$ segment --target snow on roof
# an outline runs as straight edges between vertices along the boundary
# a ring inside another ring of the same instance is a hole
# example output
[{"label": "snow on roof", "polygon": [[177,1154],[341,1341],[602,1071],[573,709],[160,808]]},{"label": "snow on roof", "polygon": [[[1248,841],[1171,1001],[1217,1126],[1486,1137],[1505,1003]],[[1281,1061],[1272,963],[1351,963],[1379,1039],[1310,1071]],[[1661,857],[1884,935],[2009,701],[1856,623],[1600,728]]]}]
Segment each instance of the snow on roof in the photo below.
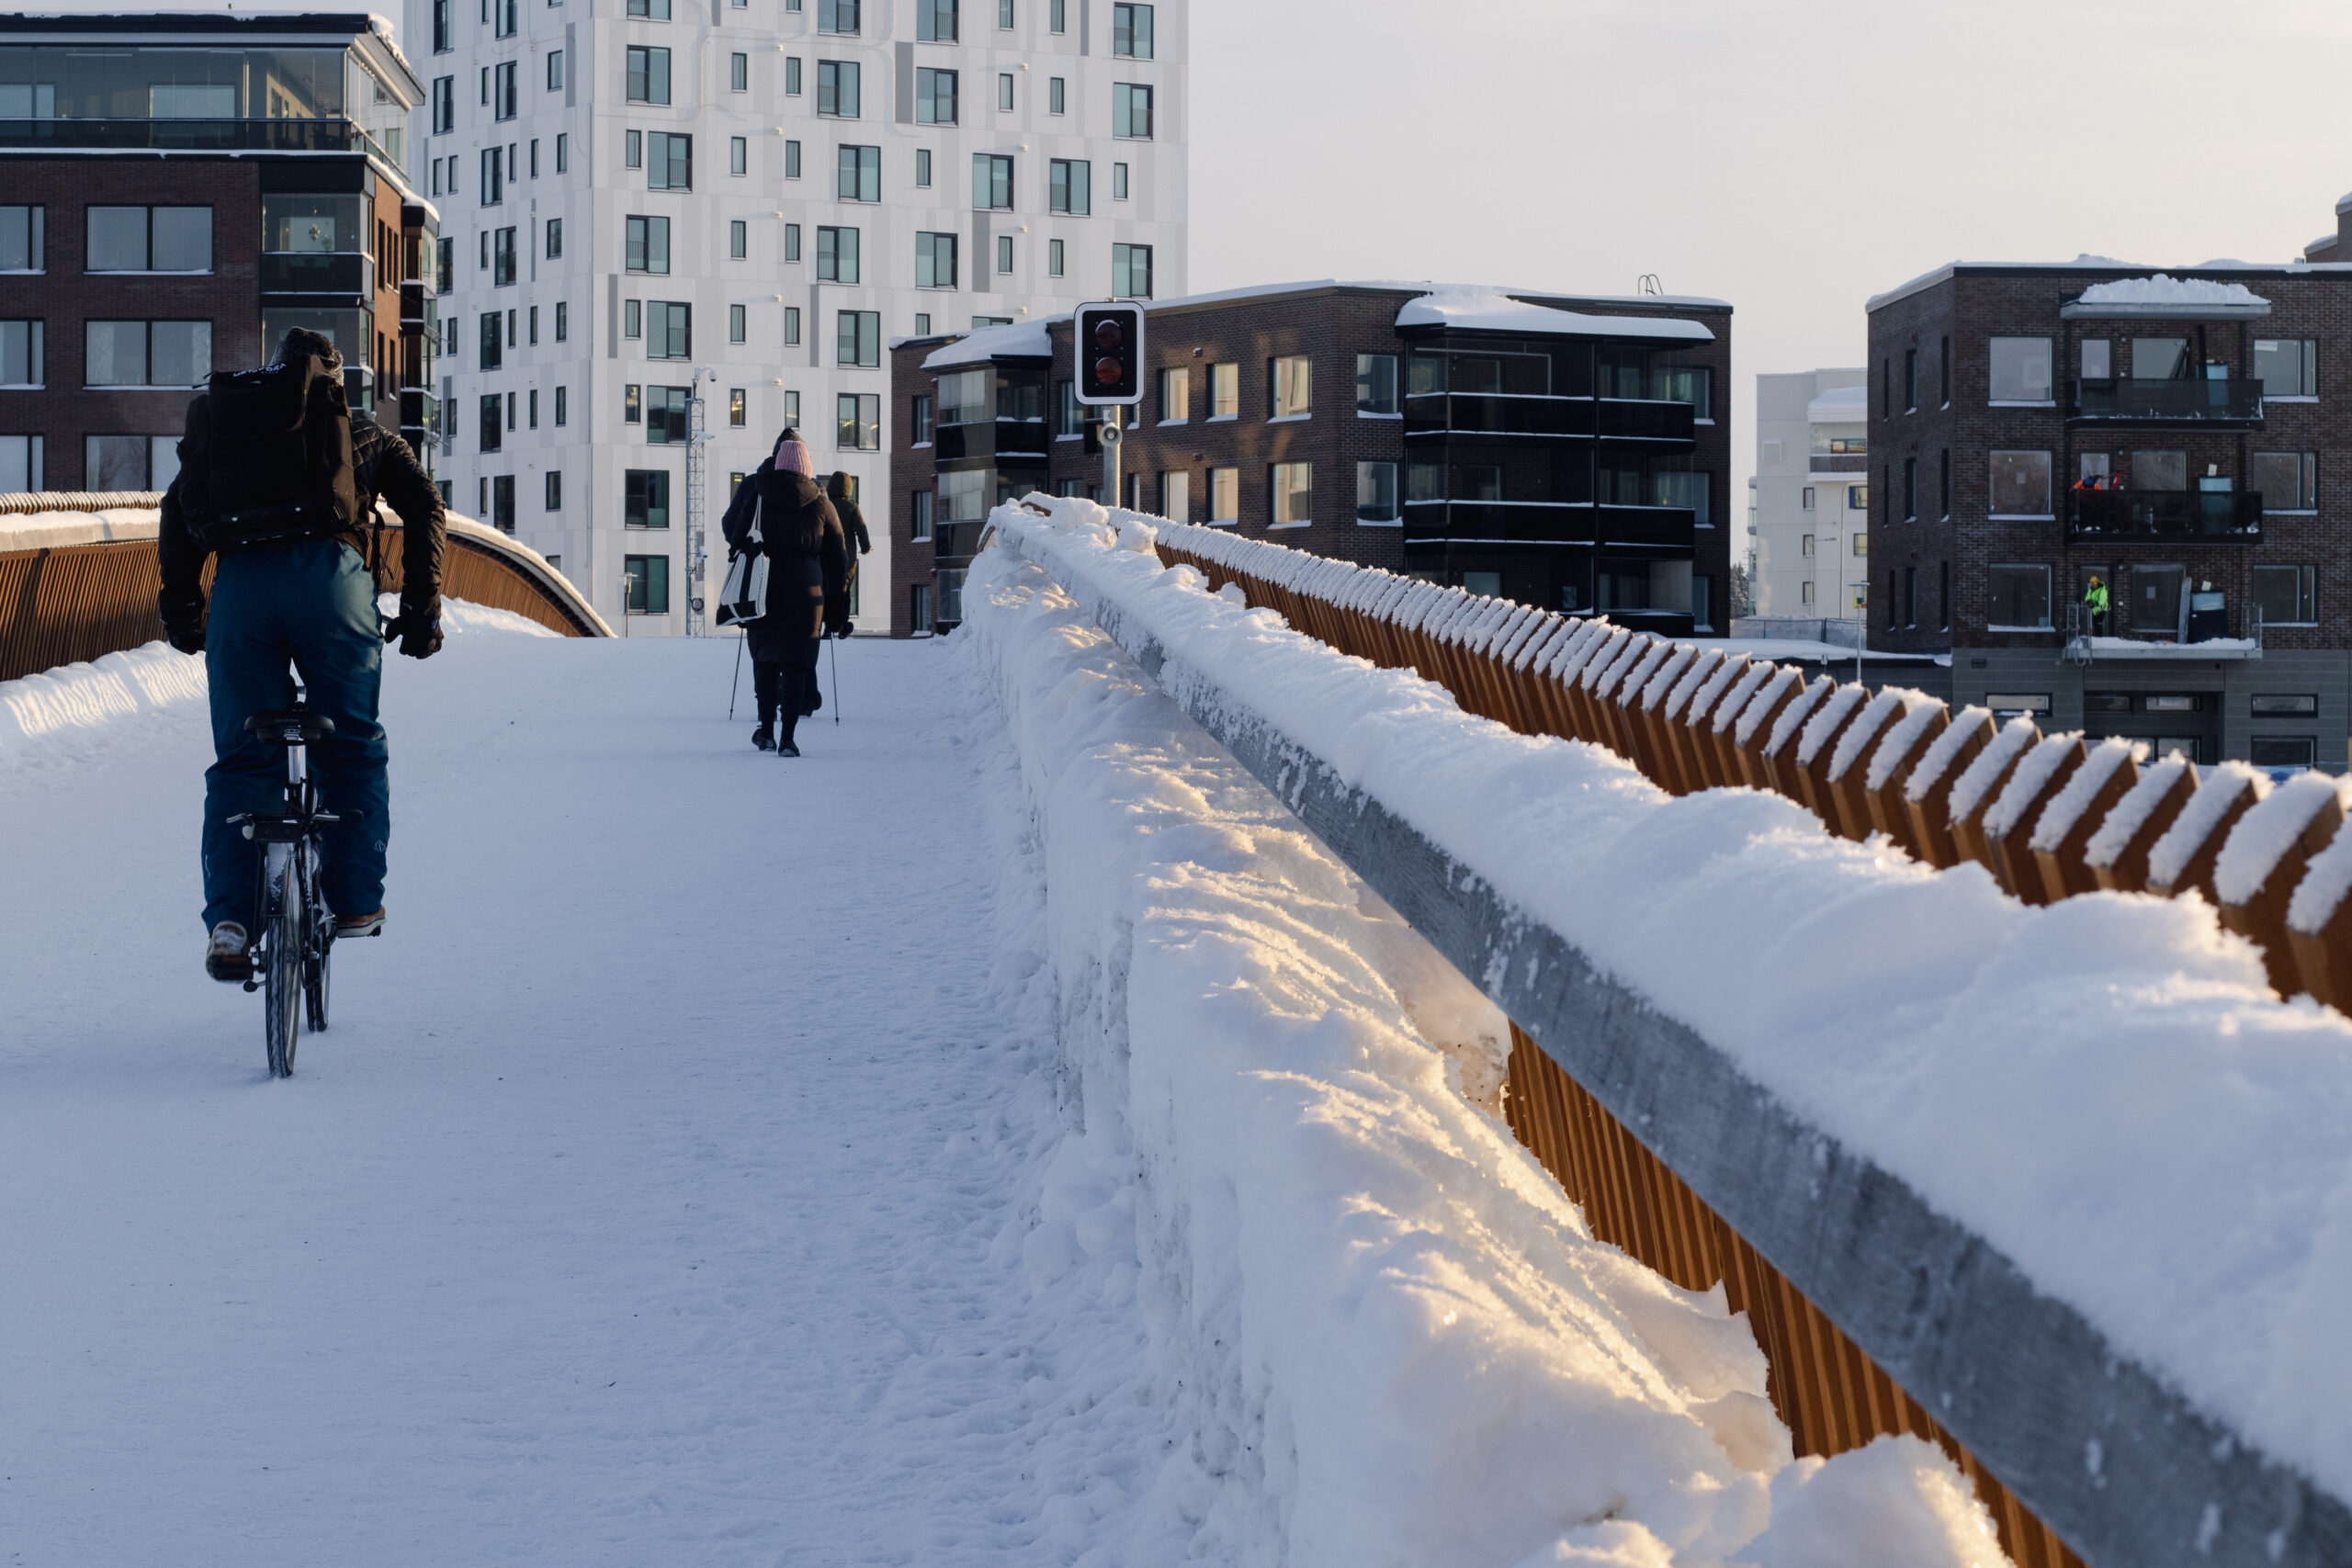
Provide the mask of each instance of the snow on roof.
[{"label": "snow on roof", "polygon": [[[2117,280],[2086,288],[2077,302],[2084,305],[2181,305],[2245,307],[2267,307],[2270,301],[2256,295],[2243,284],[2171,276],[2159,272],[2149,276]],[[2245,264],[2208,263],[2207,266],[2241,265]]]},{"label": "snow on roof", "polygon": [[923,362],[922,369],[938,369],[981,364],[1001,357],[1051,357],[1052,350],[1049,329],[1054,322],[1069,320],[1069,313],[1064,313],[973,331],[956,341],[933,352]]},{"label": "snow on roof", "polygon": [[2339,199],[2334,208],[2336,212],[2341,213],[2352,209],[2352,192],[2348,192]]},{"label": "snow on roof", "polygon": [[1867,419],[1868,389],[1864,384],[1828,389],[1815,398],[1807,404],[1807,421],[1814,423],[1848,423],[1862,422]]},{"label": "snow on roof", "polygon": [[1579,336],[1620,336],[1700,342],[1714,342],[1714,333],[1702,323],[1668,318],[1599,316],[1529,303],[1491,288],[1478,286],[1443,286],[1411,300],[1399,310],[1395,324],[1399,328],[1424,326]]},{"label": "snow on roof", "polygon": [[1151,312],[1330,289],[1385,290],[1419,294],[1452,288],[1476,287],[1513,299],[1553,299],[1596,305],[1621,305],[1655,309],[1732,309],[1728,301],[1712,297],[1667,295],[1635,296],[1590,295],[1550,289],[1494,286],[1440,285],[1433,280],[1354,279],[1321,278],[1202,292],[1148,303]]}]

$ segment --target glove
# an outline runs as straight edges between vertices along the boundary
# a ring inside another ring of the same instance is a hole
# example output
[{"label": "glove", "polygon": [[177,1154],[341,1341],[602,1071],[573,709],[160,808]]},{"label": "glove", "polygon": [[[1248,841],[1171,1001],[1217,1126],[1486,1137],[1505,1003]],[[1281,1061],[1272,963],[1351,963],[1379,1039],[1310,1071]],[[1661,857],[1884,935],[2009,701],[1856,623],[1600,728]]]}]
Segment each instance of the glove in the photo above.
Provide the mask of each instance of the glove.
[{"label": "glove", "polygon": [[438,600],[428,605],[404,606],[402,611],[386,629],[386,639],[399,638],[401,654],[421,660],[430,657],[443,646]]},{"label": "glove", "polygon": [[167,640],[175,650],[186,655],[201,655],[206,649],[205,629],[201,622],[192,624],[183,623],[165,626]]}]

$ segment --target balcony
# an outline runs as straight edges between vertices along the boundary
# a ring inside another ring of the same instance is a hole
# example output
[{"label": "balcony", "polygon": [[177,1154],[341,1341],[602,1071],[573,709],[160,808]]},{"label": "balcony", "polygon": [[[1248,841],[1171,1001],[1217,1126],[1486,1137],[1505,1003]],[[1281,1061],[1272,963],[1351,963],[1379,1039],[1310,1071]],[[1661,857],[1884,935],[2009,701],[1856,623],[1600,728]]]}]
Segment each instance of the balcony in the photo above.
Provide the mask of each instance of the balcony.
[{"label": "balcony", "polygon": [[2211,428],[2258,430],[2264,426],[2263,383],[2256,379],[2153,379],[2117,378],[2075,381],[2070,421],[2161,426],[2191,425]]},{"label": "balcony", "polygon": [[53,148],[137,151],[234,151],[306,152],[371,151],[397,168],[398,164],[353,122],[340,118],[201,119],[192,118],[51,118],[0,119],[0,149]]},{"label": "balcony", "polygon": [[977,555],[981,535],[987,525],[984,521],[936,522],[933,532],[934,560],[941,562],[966,560]]},{"label": "balcony", "polygon": [[944,463],[976,457],[995,457],[1001,464],[1046,463],[1051,441],[1043,420],[1001,419],[937,425],[933,433],[934,462]]},{"label": "balcony", "polygon": [[1404,430],[1407,437],[1472,435],[1486,437],[1527,437],[1542,440],[1590,437],[1594,427],[1594,405],[1590,400],[1498,394],[1425,393],[1407,396],[1404,402]]},{"label": "balcony", "polygon": [[2260,539],[2264,500],[2258,492],[2126,491],[2069,491],[2068,537],[2073,540],[2124,542],[2201,540],[2254,543]]},{"label": "balcony", "polygon": [[1678,443],[1687,446],[1695,441],[1694,411],[1692,404],[1675,400],[1601,399],[1597,401],[1597,434],[1602,440],[1634,441],[1649,444]]},{"label": "balcony", "polygon": [[1861,454],[1833,454],[1813,453],[1809,458],[1808,473],[1815,476],[1861,475],[1867,470],[1868,456]]},{"label": "balcony", "polygon": [[260,291],[265,295],[331,296],[365,306],[372,304],[374,287],[372,258],[362,253],[265,253],[260,258]]},{"label": "balcony", "polygon": [[1601,505],[1544,502],[1441,501],[1406,502],[1404,532],[1407,544],[1476,541],[1671,550],[1688,554],[1694,547],[1695,516],[1691,509],[1679,507]]},{"label": "balcony", "polygon": [[438,323],[437,293],[424,282],[413,280],[401,284],[401,324],[404,336],[436,333]]}]

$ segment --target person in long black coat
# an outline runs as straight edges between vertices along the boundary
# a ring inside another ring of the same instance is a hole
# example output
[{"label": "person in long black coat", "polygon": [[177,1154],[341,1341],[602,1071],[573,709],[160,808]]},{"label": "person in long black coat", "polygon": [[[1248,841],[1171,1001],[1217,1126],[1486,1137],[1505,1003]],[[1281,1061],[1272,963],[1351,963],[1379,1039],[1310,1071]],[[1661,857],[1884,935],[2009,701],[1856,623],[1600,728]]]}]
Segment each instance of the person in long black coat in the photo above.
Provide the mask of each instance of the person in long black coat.
[{"label": "person in long black coat", "polygon": [[799,718],[815,708],[819,644],[826,634],[846,635],[846,543],[840,518],[820,487],[813,479],[810,454],[789,427],[779,438],[775,453],[739,488],[721,524],[724,536],[734,553],[763,552],[770,560],[765,612],[746,627],[759,710],[754,746],[797,758],[796,729]]},{"label": "person in long black coat", "polygon": [[848,585],[853,603],[857,596],[856,587],[860,571],[860,558],[872,552],[870,534],[854,496],[854,482],[845,471],[836,470],[825,483],[826,492],[842,522],[848,548]]}]

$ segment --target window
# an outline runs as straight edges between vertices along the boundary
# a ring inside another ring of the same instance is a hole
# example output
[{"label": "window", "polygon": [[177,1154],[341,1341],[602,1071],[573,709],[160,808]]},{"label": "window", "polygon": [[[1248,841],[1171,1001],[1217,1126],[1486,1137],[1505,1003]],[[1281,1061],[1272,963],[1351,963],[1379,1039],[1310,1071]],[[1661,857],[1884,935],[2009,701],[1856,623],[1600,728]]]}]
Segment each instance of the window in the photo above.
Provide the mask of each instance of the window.
[{"label": "window", "polygon": [[2177,565],[2132,565],[2130,575],[2130,596],[2134,630],[2177,636],[2185,569]]},{"label": "window", "polygon": [[933,539],[936,500],[935,491],[924,490],[910,493],[910,539],[914,542],[925,542]]},{"label": "window", "polygon": [[854,36],[860,32],[860,0],[818,0],[818,30],[822,33]]},{"label": "window", "polygon": [[2113,378],[2113,340],[2103,338],[2085,338],[2079,341],[2079,374],[2085,381],[2106,380]]},{"label": "window", "polygon": [[1951,624],[1951,566],[1948,561],[1939,564],[1939,628],[1948,631]]},{"label": "window", "polygon": [[880,178],[880,148],[874,146],[842,145],[837,152],[837,197],[840,200],[874,203],[881,201]]},{"label": "window", "polygon": [[843,366],[879,367],[879,312],[872,311],[842,310],[837,313],[837,363]]},{"label": "window", "polygon": [[2046,693],[1995,693],[1987,694],[1984,705],[1992,709],[1996,718],[2003,719],[2024,715],[2047,716],[2052,710],[2052,696]]},{"label": "window", "polygon": [[493,67],[492,86],[494,118],[500,121],[511,120],[516,117],[518,110],[518,62],[507,62]]},{"label": "window", "polygon": [[1939,366],[1940,401],[1942,406],[1950,407],[1951,393],[1951,352],[1950,336],[1939,338]]},{"label": "window", "polygon": [[817,276],[820,280],[853,284],[861,282],[860,255],[860,231],[854,228],[820,226],[816,231],[817,251]]},{"label": "window", "polygon": [[629,555],[624,558],[626,590],[626,608],[628,613],[664,615],[669,612],[669,558],[665,556]]},{"label": "window", "polygon": [[1801,510],[1811,511],[1815,509],[1816,491],[1815,487],[1807,486],[1802,488],[1801,498]]},{"label": "window", "polygon": [[1799,584],[1800,592],[1800,603],[1812,605],[1815,601],[1815,584],[1810,580],[1804,580]]},{"label": "window", "polygon": [[1067,113],[1067,79],[1057,76],[1049,78],[1048,109],[1049,115],[1059,116]]},{"label": "window", "polygon": [[560,175],[568,171],[568,133],[559,132],[555,140],[555,172]]},{"label": "window", "polygon": [[1189,419],[1189,367],[1163,368],[1159,374],[1159,416],[1162,423],[1181,423]]},{"label": "window", "polygon": [[1995,564],[1989,568],[1990,604],[1987,617],[1990,629],[2048,629],[2051,626],[2051,572],[2047,564]]},{"label": "window", "polygon": [[0,273],[42,272],[45,268],[45,208],[41,206],[12,205],[0,207]]},{"label": "window", "polygon": [[741,344],[747,341],[747,307],[741,304],[729,304],[729,343]]},{"label": "window", "polygon": [[880,447],[880,397],[876,394],[843,394],[837,395],[837,449],[846,451],[878,451]]},{"label": "window", "polygon": [[[443,76],[435,79],[432,85],[430,101],[430,134],[448,134],[454,128],[454,76]],[[560,51],[558,55],[550,56],[550,74],[555,74],[559,71]],[[550,86],[559,85],[551,81]]]},{"label": "window", "polygon": [[909,432],[910,446],[920,447],[931,445],[933,437],[933,404],[932,397],[928,393],[912,396],[910,404]]},{"label": "window", "polygon": [[1164,470],[1159,473],[1158,482],[1158,515],[1174,521],[1190,522],[1190,473],[1185,470]]},{"label": "window", "polygon": [[670,220],[665,217],[629,216],[625,219],[625,268],[628,272],[665,275],[670,272]]},{"label": "window", "polygon": [[1850,547],[1852,555],[1858,558],[1866,557],[1868,553],[1867,541],[1868,536],[1866,532],[1857,532],[1850,536]]},{"label": "window", "polygon": [[2052,400],[2052,341],[2049,337],[1994,336],[1989,341],[1989,402],[2046,404]]},{"label": "window", "polygon": [[1915,348],[1905,350],[1904,376],[1905,412],[1916,412],[1917,407],[1917,382],[1918,351]]},{"label": "window", "polygon": [[[85,270],[92,273],[122,271],[208,273],[212,270],[212,209],[209,206],[159,207],[92,206],[86,209],[87,238]],[[284,244],[277,249],[357,250],[356,235],[345,234],[343,245],[334,244],[333,220],[326,220],[328,243],[311,245]]]},{"label": "window", "polygon": [[933,183],[932,152],[928,149],[917,149],[915,154],[915,186],[920,188],[930,188]]},{"label": "window", "polygon": [[1001,275],[1010,275],[1014,269],[1014,243],[1012,235],[998,235],[996,239],[996,272]]},{"label": "window", "polygon": [[1128,199],[1129,189],[1128,166],[1125,162],[1119,162],[1113,164],[1113,197],[1117,200]]},{"label": "window", "polygon": [[[515,36],[518,20],[515,0],[493,0],[491,8],[495,14],[495,36],[502,39]],[[667,0],[663,0],[665,16]]]},{"label": "window", "polygon": [[2315,593],[2316,568],[2310,565],[2256,565],[2252,568],[2254,605],[2263,626],[2316,624]]},{"label": "window", "polygon": [[2316,372],[2316,339],[2264,340],[2256,339],[2254,351],[2255,376],[2262,382],[2265,399],[2317,397],[2318,389]]},{"label": "window", "polygon": [[685,444],[689,438],[690,388],[654,386],[644,389],[644,422],[648,445]]},{"label": "window", "polygon": [[[535,305],[528,308],[526,342],[535,347],[539,340],[539,307]],[[533,428],[537,426],[536,412],[531,422]],[[537,395],[535,391],[531,394],[535,410]]]},{"label": "window", "polygon": [[2249,739],[2249,761],[2257,767],[2310,767],[2313,765],[2316,749],[2315,737],[2283,737],[2256,735]]},{"label": "window", "polygon": [[[553,423],[559,427],[565,426],[568,423],[567,388],[560,386],[554,389],[553,408]],[[560,328],[562,312],[559,306],[559,325]]]},{"label": "window", "polygon": [[1000,112],[1012,112],[1014,108],[1014,76],[1010,73],[1000,73],[998,77],[998,108]]},{"label": "window", "polygon": [[1305,355],[1273,358],[1269,363],[1269,418],[1287,418],[1306,416],[1311,411],[1312,390],[1311,363]]},{"label": "window", "polygon": [[[36,388],[45,385],[44,322],[40,320],[0,321],[0,387]],[[0,493],[6,493],[6,487],[0,487]]]},{"label": "window", "polygon": [[208,321],[85,321],[85,387],[192,387],[211,374],[211,323]]},{"label": "window", "polygon": [[818,65],[817,111],[820,115],[848,118],[861,118],[860,67],[857,62],[820,61]]},{"label": "window", "polygon": [[2316,694],[2254,694],[2250,700],[2250,713],[2253,717],[2273,717],[2316,716],[2318,712],[2318,700]]},{"label": "window", "polygon": [[2252,455],[2251,472],[2254,489],[2260,496],[2265,513],[2314,512],[2317,508],[2316,475],[2318,454],[2314,452],[2256,452]]},{"label": "window", "polygon": [[1903,515],[1905,521],[1915,521],[1918,515],[1917,498],[1917,459],[1906,458],[1903,465]]},{"label": "window", "polygon": [[645,335],[648,357],[679,359],[691,358],[691,307],[688,303],[654,300],[645,303]]},{"label": "window", "polygon": [[2135,337],[2131,341],[2132,378],[2166,380],[2188,378],[2189,370],[2189,340],[2182,337]]},{"label": "window", "polygon": [[647,160],[648,189],[692,189],[692,136],[680,133],[650,132],[648,137]]},{"label": "window", "polygon": [[2185,450],[2137,450],[2130,454],[2131,487],[2135,490],[2155,491],[2185,491],[2188,489],[2188,458]]},{"label": "window", "polygon": [[494,287],[513,286],[517,278],[516,229],[511,225],[494,230],[492,236],[492,283]]},{"label": "window", "polygon": [[958,72],[952,70],[918,68],[916,74],[916,121],[922,124],[955,124],[957,120]]},{"label": "window", "polygon": [[[1712,421],[1712,367],[1660,365],[1654,367],[1651,376],[1651,393],[1657,400],[1684,402],[1691,405],[1694,420]],[[1863,449],[1858,440],[1850,449],[1856,451]]]},{"label": "window", "polygon": [[1114,243],[1113,249],[1113,270],[1112,293],[1114,298],[1148,299],[1152,292],[1152,246]]},{"label": "window", "polygon": [[664,47],[628,46],[625,52],[627,101],[665,105],[671,103],[671,51]]},{"label": "window", "polygon": [[500,451],[503,446],[504,399],[497,394],[485,394],[480,398],[478,421],[480,450],[485,454]]},{"label": "window", "polygon": [[741,136],[729,138],[729,170],[731,175],[741,177],[748,173],[748,139]]},{"label": "window", "polygon": [[1012,205],[1013,157],[1010,155],[980,153],[973,157],[973,207],[977,209],[1009,210]]},{"label": "window", "polygon": [[967,569],[953,569],[942,568],[937,570],[938,598],[937,620],[950,624],[959,624],[961,619],[961,599],[967,575]]},{"label": "window", "polygon": [[801,143],[797,140],[787,140],[786,143],[785,175],[786,179],[797,179],[801,177]]},{"label": "window", "polygon": [[1146,85],[1119,83],[1113,85],[1113,133],[1115,138],[1147,140],[1152,138],[1152,87]]},{"label": "window", "polygon": [[1997,517],[2041,518],[2052,516],[2051,456],[2047,451],[1996,450],[1990,454],[1989,514]]},{"label": "window", "polygon": [[630,528],[646,529],[666,529],[670,525],[670,473],[666,470],[628,469],[624,474],[624,525]]},{"label": "window", "polygon": [[743,220],[734,220],[729,221],[729,259],[748,259],[748,221]]},{"label": "window", "polygon": [[565,65],[563,50],[549,51],[546,58],[546,86],[548,91],[559,91],[563,89]]},{"label": "window", "polygon": [[1232,466],[1209,468],[1210,522],[1219,524],[1234,524],[1238,520],[1238,468]]},{"label": "window", "polygon": [[1091,215],[1091,161],[1057,159],[1049,164],[1049,211],[1075,215]]},{"label": "window", "polygon": [[957,42],[959,20],[957,0],[916,0],[917,37],[921,41]]},{"label": "window", "polygon": [[730,91],[746,93],[749,89],[749,55],[743,52],[735,52],[730,55]]},{"label": "window", "polygon": [[1153,58],[1153,7],[1150,4],[1120,4],[1113,5],[1113,52],[1114,56],[1148,60]]},{"label": "window", "polygon": [[1066,273],[1066,260],[1065,243],[1058,238],[1048,240],[1047,252],[1048,264],[1047,268],[1049,276],[1057,278],[1063,277]]},{"label": "window", "polygon": [[1057,35],[1067,31],[1066,0],[1049,0],[1049,30]]},{"label": "window", "polygon": [[953,425],[978,422],[994,418],[993,373],[983,368],[944,375],[938,378],[938,418],[941,424]]},{"label": "window", "polygon": [[1391,524],[1400,520],[1396,464],[1392,461],[1359,461],[1356,465],[1356,519],[1361,524]]},{"label": "window", "polygon": [[[1712,527],[1711,501],[1711,477],[1708,473],[1682,470],[1663,470],[1651,475],[1653,504],[1668,507],[1688,508],[1692,513],[1694,526]],[[1480,495],[1476,499],[1500,500],[1501,496],[1498,482],[1491,492]]]},{"label": "window", "polygon": [[1052,390],[1055,412],[1055,434],[1057,439],[1076,438],[1082,434],[1086,419],[1086,411],[1077,400],[1074,384],[1069,379],[1054,381]]},{"label": "window", "polygon": [[801,260],[801,226],[797,223],[786,223],[784,231],[784,259],[786,263],[796,264]]},{"label": "window", "polygon": [[1220,364],[1209,366],[1210,419],[1230,419],[1238,417],[1238,367],[1233,364]]},{"label": "window", "polygon": [[546,221],[544,248],[547,258],[551,259],[560,258],[562,254],[562,219],[551,218]]},{"label": "window", "polygon": [[623,423],[638,423],[642,422],[642,387],[637,384],[626,384],[623,389]]},{"label": "window", "polygon": [[1307,461],[1273,464],[1270,469],[1271,502],[1271,527],[1307,525],[1311,518],[1312,485],[1312,464]]},{"label": "window", "polygon": [[998,0],[998,16],[997,26],[999,30],[1012,30],[1015,25],[1015,12],[1014,0]]},{"label": "window", "polygon": [[[1939,517],[1949,518],[1951,513],[1951,453],[1948,448],[1941,451],[1939,460]],[[1857,494],[1865,487],[1851,487]],[[1866,508],[1866,502],[1860,503]]]},{"label": "window", "polygon": [[1359,354],[1357,357],[1356,408],[1360,415],[1387,416],[1399,413],[1401,407],[1398,396],[1397,358],[1392,354]]},{"label": "window", "polygon": [[[141,491],[164,488],[176,472],[175,438],[138,434],[85,435],[83,490],[92,491]],[[17,444],[26,443],[29,449],[28,466],[39,466],[41,436],[0,438],[0,472],[16,467]]]},{"label": "window", "polygon": [[959,470],[940,473],[937,478],[937,520],[941,522],[979,521],[984,518],[989,502],[986,482],[988,476],[983,470]]},{"label": "window", "polygon": [[1801,536],[1801,555],[1805,558],[1814,558],[1816,553],[1816,538],[1815,535],[1807,534]]},{"label": "window", "polygon": [[[785,307],[783,327],[783,343],[787,346],[798,345],[802,343],[801,310],[797,306]],[[787,393],[787,400],[793,399],[795,394]]]},{"label": "window", "polygon": [[454,21],[454,0],[432,0],[432,28],[433,51],[437,53],[449,51],[453,45]]}]

